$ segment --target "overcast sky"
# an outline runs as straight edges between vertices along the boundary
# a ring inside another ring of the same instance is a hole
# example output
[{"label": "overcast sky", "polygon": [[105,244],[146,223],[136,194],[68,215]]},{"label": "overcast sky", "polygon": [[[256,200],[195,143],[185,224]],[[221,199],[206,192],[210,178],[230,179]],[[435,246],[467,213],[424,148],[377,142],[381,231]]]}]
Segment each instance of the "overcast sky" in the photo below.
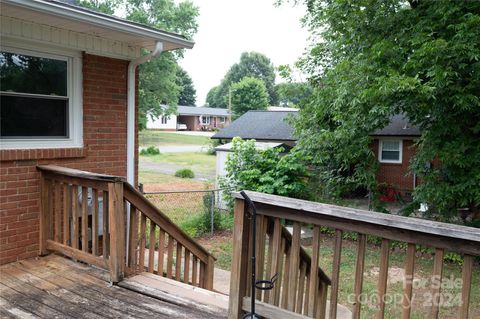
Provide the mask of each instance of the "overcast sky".
[{"label": "overcast sky", "polygon": [[274,0],[192,0],[194,4],[198,6],[200,11],[198,32],[194,38],[195,44],[194,48],[186,52],[184,59],[180,61],[180,65],[187,71],[193,80],[197,93],[197,105],[204,105],[207,93],[214,86],[218,85],[230,66],[238,61],[242,52],[249,51],[256,51],[264,54],[269,57],[275,66],[294,63],[302,54],[307,44],[308,31],[301,28],[300,19],[306,11],[301,7],[293,7],[288,4],[277,7],[273,6]]}]

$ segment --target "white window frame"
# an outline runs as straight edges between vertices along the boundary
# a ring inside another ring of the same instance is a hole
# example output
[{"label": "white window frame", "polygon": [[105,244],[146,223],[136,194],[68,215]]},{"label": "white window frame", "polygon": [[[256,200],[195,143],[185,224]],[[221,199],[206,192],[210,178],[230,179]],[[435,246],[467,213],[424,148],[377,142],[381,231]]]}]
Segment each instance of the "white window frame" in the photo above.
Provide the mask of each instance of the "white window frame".
[{"label": "white window frame", "polygon": [[201,116],[201,124],[204,125],[210,125],[210,116]]},{"label": "white window frame", "polygon": [[165,116],[166,115],[162,115],[160,121],[161,119],[161,124],[164,125],[166,125],[168,123],[169,117]]},{"label": "white window frame", "polygon": [[[403,153],[403,140],[401,139],[380,139],[379,141],[378,158],[380,163],[387,163],[400,164],[402,163]],[[391,160],[383,159],[382,157],[383,143],[385,142],[398,142],[399,144],[399,160]]]},{"label": "white window frame", "polygon": [[220,119],[220,124],[224,124],[225,122],[225,117],[221,116]]},{"label": "white window frame", "polygon": [[12,138],[4,139],[0,138],[0,149],[33,149],[56,148],[74,148],[83,147],[83,129],[82,68],[82,59],[81,52],[60,49],[56,49],[39,44],[33,44],[26,42],[16,40],[4,39],[0,50],[9,52],[39,57],[67,61],[67,73],[68,119],[68,137],[63,138]]}]

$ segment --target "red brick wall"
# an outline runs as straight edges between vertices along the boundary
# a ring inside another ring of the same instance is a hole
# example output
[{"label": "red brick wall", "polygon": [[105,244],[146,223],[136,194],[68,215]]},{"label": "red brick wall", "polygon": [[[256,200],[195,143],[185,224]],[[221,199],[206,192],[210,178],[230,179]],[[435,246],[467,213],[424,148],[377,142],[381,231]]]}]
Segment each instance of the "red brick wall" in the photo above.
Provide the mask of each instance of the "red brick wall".
[{"label": "red brick wall", "polygon": [[40,205],[39,200],[39,174],[36,170],[36,165],[53,164],[95,172],[115,175],[126,176],[127,156],[126,152],[127,102],[127,61],[85,54],[83,58],[83,124],[84,148],[66,149],[19,150],[0,150],[0,265],[18,260],[36,256],[38,252],[38,238]]},{"label": "red brick wall", "polygon": [[[385,183],[389,185],[394,186],[397,190],[404,191],[413,191],[413,175],[409,171],[410,159],[415,153],[415,149],[413,146],[413,140],[403,140],[403,149],[402,162],[401,164],[387,163],[380,163],[379,171],[377,173],[377,179],[379,183]],[[374,152],[377,159],[378,159],[379,145],[379,140],[375,139],[372,144],[372,149]]]}]

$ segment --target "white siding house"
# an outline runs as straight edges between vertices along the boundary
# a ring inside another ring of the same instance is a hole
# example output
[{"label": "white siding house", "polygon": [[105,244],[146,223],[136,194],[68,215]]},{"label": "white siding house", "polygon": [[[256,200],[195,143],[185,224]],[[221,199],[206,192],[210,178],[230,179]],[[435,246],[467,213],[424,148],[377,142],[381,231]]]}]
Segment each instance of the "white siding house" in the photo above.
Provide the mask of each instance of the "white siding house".
[{"label": "white siding house", "polygon": [[177,115],[173,114],[167,116],[163,115],[155,119],[153,119],[149,117],[147,123],[147,129],[164,130],[168,130],[175,131],[177,128]]}]

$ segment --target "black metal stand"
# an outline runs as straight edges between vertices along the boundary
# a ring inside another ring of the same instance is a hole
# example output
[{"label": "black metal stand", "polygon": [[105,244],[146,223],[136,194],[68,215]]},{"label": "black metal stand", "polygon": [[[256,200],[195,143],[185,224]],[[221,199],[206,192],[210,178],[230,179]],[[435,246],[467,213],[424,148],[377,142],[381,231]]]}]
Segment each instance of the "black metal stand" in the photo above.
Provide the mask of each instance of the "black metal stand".
[{"label": "black metal stand", "polygon": [[252,229],[252,248],[251,265],[252,269],[251,288],[251,311],[243,316],[242,319],[245,319],[249,318],[254,319],[258,319],[255,312],[256,293],[256,289],[263,290],[270,290],[274,288],[274,284],[278,277],[278,273],[272,276],[271,280],[256,280],[256,208],[253,202],[244,191],[239,192],[245,200],[247,204],[250,211],[250,217]]}]

